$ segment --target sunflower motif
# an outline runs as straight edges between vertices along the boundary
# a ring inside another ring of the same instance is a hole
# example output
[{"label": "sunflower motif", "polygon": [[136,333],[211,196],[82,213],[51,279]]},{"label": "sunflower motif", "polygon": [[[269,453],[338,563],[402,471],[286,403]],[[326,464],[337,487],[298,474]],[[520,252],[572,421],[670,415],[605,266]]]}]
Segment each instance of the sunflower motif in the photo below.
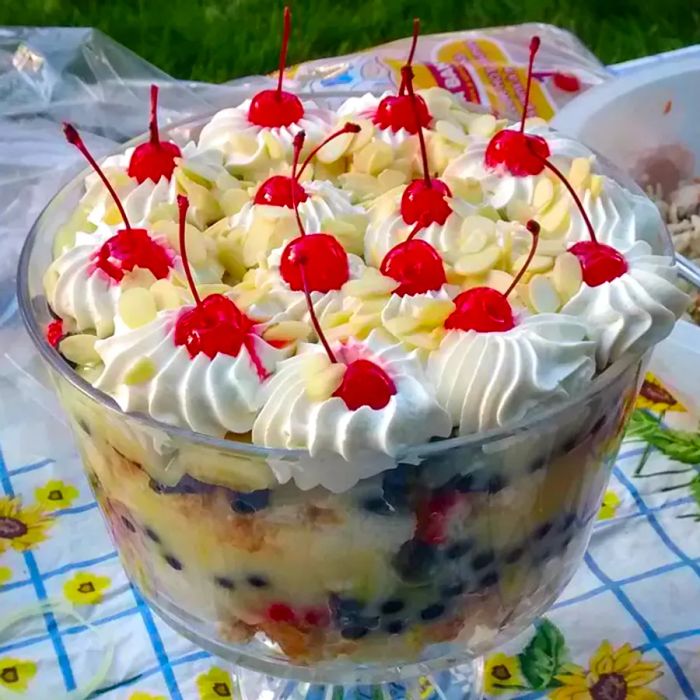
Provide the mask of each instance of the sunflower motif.
[{"label": "sunflower motif", "polygon": [[37,673],[37,665],[33,661],[2,657],[0,660],[0,687],[4,687],[11,691],[22,693],[27,691],[29,683]]},{"label": "sunflower motif", "polygon": [[649,410],[658,413],[665,413],[669,411],[683,412],[687,412],[685,406],[680,402],[665,388],[660,380],[653,374],[649,372],[646,375],[635,404],[636,408]]},{"label": "sunflower motif", "polygon": [[41,506],[37,505],[23,508],[19,498],[0,498],[0,554],[11,547],[19,552],[29,550],[47,538],[47,530],[52,524],[52,518],[45,513]]},{"label": "sunflower motif", "polygon": [[517,657],[507,655],[503,653],[496,653],[488,658],[485,663],[484,672],[484,681],[487,694],[495,694],[509,692],[517,688],[522,688],[524,683],[520,668],[520,665]]},{"label": "sunflower motif", "polygon": [[616,514],[618,508],[621,503],[621,499],[614,490],[608,489],[604,494],[598,515],[598,520],[604,520],[613,518]]},{"label": "sunflower motif", "polygon": [[67,599],[74,604],[79,605],[94,605],[100,603],[103,599],[103,592],[111,586],[111,580],[107,577],[98,575],[88,572],[78,572],[70,579],[65,582],[63,588],[64,594]]},{"label": "sunflower motif", "polygon": [[646,686],[661,676],[660,663],[642,661],[642,653],[634,649],[627,643],[616,650],[606,639],[590,659],[588,670],[571,664],[565,668],[566,672],[555,677],[561,686],[549,692],[549,700],[665,700],[664,696]]},{"label": "sunflower motif", "polygon": [[164,696],[160,695],[156,696],[151,694],[140,691],[136,691],[130,695],[128,700],[167,700]]},{"label": "sunflower motif", "polygon": [[229,672],[217,667],[212,667],[207,673],[201,674],[197,677],[197,684],[200,700],[219,700],[222,698],[240,698],[238,692],[234,696],[235,685]]},{"label": "sunflower motif", "polygon": [[12,572],[10,568],[5,566],[0,566],[0,586],[10,581],[12,577]]},{"label": "sunflower motif", "polygon": [[35,489],[35,496],[37,500],[45,510],[49,511],[63,509],[71,506],[73,501],[79,496],[79,491],[75,487],[60,480],[51,480],[42,487]]}]

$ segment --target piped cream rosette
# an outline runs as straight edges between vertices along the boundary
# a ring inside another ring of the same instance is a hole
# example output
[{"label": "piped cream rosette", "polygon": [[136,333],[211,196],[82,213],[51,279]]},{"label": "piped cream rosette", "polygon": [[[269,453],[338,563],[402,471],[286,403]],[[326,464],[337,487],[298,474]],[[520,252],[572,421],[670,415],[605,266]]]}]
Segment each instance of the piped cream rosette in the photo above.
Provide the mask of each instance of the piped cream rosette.
[{"label": "piped cream rosette", "polygon": [[[299,232],[294,210],[288,207],[257,204],[253,201],[256,190],[251,189],[248,201],[230,220],[228,239],[240,252],[241,260],[246,267],[267,266],[267,260],[273,250],[283,246],[297,236]],[[368,218],[363,208],[351,203],[349,194],[325,180],[301,180],[309,199],[298,204],[298,210],[305,230],[309,232],[326,232],[334,235],[349,254],[361,255],[363,251],[363,241]]]},{"label": "piped cream rosette", "polygon": [[[268,374],[272,374],[285,353],[268,344],[256,333],[251,334],[251,349],[244,343],[236,357],[218,352],[213,359],[201,352],[192,359],[186,347],[175,345],[174,336],[177,318],[183,309],[155,312],[154,304],[144,312],[145,296],[141,299],[122,300],[115,336],[95,342],[95,350],[105,367],[94,383],[95,387],[111,396],[125,412],[141,412],[163,422],[222,438],[227,432],[248,433],[262,404],[262,386]],[[251,351],[255,353],[256,363],[252,358]]]},{"label": "piped cream rosette", "polygon": [[250,122],[248,116],[251,100],[247,100],[237,107],[224,109],[215,114],[202,130],[199,139],[199,147],[203,149],[216,149],[223,152],[224,162],[231,173],[246,180],[255,182],[263,180],[272,173],[285,169],[292,160],[294,135],[304,130],[306,137],[302,155],[307,153],[322,141],[331,130],[331,126],[335,119],[334,113],[320,107],[311,101],[303,101],[304,115],[298,123],[280,127],[262,127]]},{"label": "piped cream rosette", "polygon": [[[343,135],[320,150],[317,159],[332,171],[339,170],[338,179],[344,189],[351,191],[354,199],[360,201],[370,199],[421,175],[418,136],[402,128],[398,130],[380,128],[373,120],[380,101],[391,94],[387,92],[378,97],[368,93],[360,97],[349,98],[338,110],[338,128],[349,121],[361,126],[360,133]],[[430,126],[424,130],[427,141],[431,171],[440,175],[451,158],[461,154],[470,137],[470,131],[478,134],[481,114],[470,111],[459,97],[439,87],[417,92],[424,99],[432,118]]]},{"label": "piped cream rosette", "polygon": [[[332,364],[320,344],[305,345],[297,356],[282,362],[265,388],[265,403],[253,427],[253,442],[265,446],[308,451],[308,455],[300,456],[299,460],[267,460],[281,483],[293,479],[299,488],[307,490],[320,485],[335,493],[343,492],[362,480],[396,466],[395,457],[403,447],[423,443],[434,437],[447,437],[451,429],[451,422],[447,414],[439,405],[416,354],[408,352],[382,331],[373,331],[366,340],[332,345],[340,362]],[[373,409],[365,405],[356,410],[350,410],[342,399],[333,395],[341,384],[346,364],[357,359],[366,359],[376,363],[388,374],[396,389],[385,408]]]},{"label": "piped cream rosette", "polygon": [[[136,267],[117,282],[95,265],[95,256],[102,245],[116,233],[116,229],[101,224],[94,233],[77,232],[73,246],[53,261],[44,275],[44,286],[48,302],[55,313],[68,322],[70,330],[94,332],[100,338],[110,336],[114,330],[114,318],[117,312],[119,300],[124,291],[133,288],[149,288],[159,283],[160,288],[166,282],[184,287],[184,272],[180,256],[176,224],[172,222],[157,222],[149,231],[151,238],[165,248],[172,258],[172,267],[167,278],[159,280],[147,269]],[[188,254],[196,281],[203,284],[220,282],[223,269],[217,261],[211,243],[193,226],[187,225]]]}]

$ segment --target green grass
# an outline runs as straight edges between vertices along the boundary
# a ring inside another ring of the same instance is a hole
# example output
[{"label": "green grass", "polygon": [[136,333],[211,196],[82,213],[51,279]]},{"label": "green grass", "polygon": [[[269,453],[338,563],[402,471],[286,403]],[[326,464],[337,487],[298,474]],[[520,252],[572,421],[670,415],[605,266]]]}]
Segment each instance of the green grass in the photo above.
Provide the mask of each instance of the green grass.
[{"label": "green grass", "polygon": [[[295,28],[290,51],[290,62],[339,54],[381,43],[410,34],[410,19],[416,15],[422,18],[425,33],[544,20],[572,30],[604,61],[609,63],[696,43],[700,24],[700,6],[689,0],[582,0],[567,2],[560,0],[375,0],[345,2],[327,0],[297,0],[292,2]],[[282,3],[258,0],[0,0],[0,24],[95,26],[167,72],[179,78],[215,81],[274,70],[277,58]]]}]

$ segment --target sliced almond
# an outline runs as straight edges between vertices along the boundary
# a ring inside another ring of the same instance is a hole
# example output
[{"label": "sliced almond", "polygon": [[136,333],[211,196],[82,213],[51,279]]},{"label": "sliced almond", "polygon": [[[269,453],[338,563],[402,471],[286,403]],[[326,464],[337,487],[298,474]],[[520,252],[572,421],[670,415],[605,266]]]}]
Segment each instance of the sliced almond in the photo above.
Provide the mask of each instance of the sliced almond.
[{"label": "sliced almond", "polygon": [[360,279],[352,280],[345,283],[342,288],[343,293],[347,295],[361,297],[381,296],[388,295],[399,286],[399,282],[389,277],[379,274],[365,274]]},{"label": "sliced almond", "polygon": [[557,237],[563,235],[567,230],[570,224],[570,200],[566,197],[560,197],[538,220],[541,227],[542,238],[548,238]]},{"label": "sliced almond", "polygon": [[157,369],[154,363],[150,358],[142,357],[133,364],[127,371],[123,378],[123,382],[128,385],[135,385],[147,382],[155,376]]},{"label": "sliced almond", "polygon": [[459,273],[466,276],[478,275],[482,274],[495,267],[498,263],[501,257],[501,249],[496,245],[492,244],[477,253],[464,255],[459,258],[454,266],[455,270]]},{"label": "sliced almond", "polygon": [[[531,274],[536,273],[543,273],[549,271],[554,265],[554,261],[553,257],[537,254],[533,256],[533,257],[527,268],[527,272]],[[518,257],[512,265],[512,271],[516,273],[522,269],[526,262],[528,255],[526,254]]]},{"label": "sliced almond", "polygon": [[408,334],[417,332],[421,325],[420,321],[418,319],[407,316],[399,316],[394,318],[384,320],[384,326],[393,334],[398,337]]},{"label": "sliced almond", "polygon": [[346,365],[342,363],[333,363],[328,366],[322,371],[307,379],[306,388],[306,392],[310,399],[314,401],[323,401],[331,397],[336,390],[340,387],[346,369]]},{"label": "sliced almond", "polygon": [[355,133],[347,132],[337,136],[330,141],[321,148],[315,156],[323,164],[333,163],[341,158],[348,150],[352,142],[355,137]]},{"label": "sliced almond", "polygon": [[589,158],[579,157],[573,159],[571,164],[568,178],[571,185],[578,190],[586,189],[590,183],[591,167],[591,162]]},{"label": "sliced almond", "polygon": [[486,138],[491,136],[496,132],[497,120],[492,114],[483,114],[473,119],[469,125],[468,129],[470,135],[480,136]]},{"label": "sliced almond", "polygon": [[240,211],[244,205],[250,201],[250,197],[246,191],[242,189],[229,189],[219,194],[219,202],[222,210],[225,216],[228,217],[232,216]]},{"label": "sliced almond", "polygon": [[553,283],[549,278],[543,275],[535,275],[530,281],[528,285],[528,294],[530,303],[534,310],[540,313],[555,312],[559,309],[561,302]]},{"label": "sliced almond", "polygon": [[292,341],[305,340],[309,338],[311,334],[311,327],[307,323],[300,321],[283,321],[270,326],[264,330],[262,336],[267,342],[282,341]]},{"label": "sliced almond", "polygon": [[417,318],[422,326],[434,327],[435,326],[441,326],[450,314],[454,311],[455,307],[454,303],[450,300],[442,299],[435,299],[429,301],[421,307],[417,315]]},{"label": "sliced almond", "polygon": [[69,361],[81,366],[98,364],[102,361],[95,349],[96,336],[88,334],[77,334],[68,336],[60,341],[58,348],[62,355]]},{"label": "sliced almond", "polygon": [[270,131],[264,130],[261,131],[262,137],[269,155],[274,160],[282,160],[285,155],[285,149],[281,142],[276,138],[273,135]]},{"label": "sliced almond", "polygon": [[541,212],[543,211],[551,204],[554,197],[555,189],[554,183],[550,179],[545,177],[538,180],[534,190],[532,204],[536,211]]},{"label": "sliced almond", "polygon": [[408,179],[406,173],[399,170],[391,169],[386,169],[378,175],[378,181],[382,190],[386,191],[402,185],[406,183]]},{"label": "sliced almond", "polygon": [[120,284],[122,290],[137,287],[149,288],[156,282],[156,278],[150,270],[137,267],[125,274]]},{"label": "sliced almond", "polygon": [[172,309],[179,308],[183,303],[183,299],[181,294],[173,284],[168,279],[159,279],[149,288],[155,300],[156,306],[158,310]]},{"label": "sliced almond", "polygon": [[467,134],[461,129],[453,123],[445,120],[438,120],[435,125],[436,132],[451,142],[459,145],[466,146],[471,142]]},{"label": "sliced almond", "polygon": [[138,328],[150,322],[156,317],[157,311],[157,307],[155,299],[149,290],[140,287],[124,290],[119,299],[118,304],[119,314],[126,325],[132,329]]},{"label": "sliced almond", "polygon": [[499,270],[490,270],[483,281],[484,286],[492,288],[504,294],[509,288],[513,281],[514,277],[505,271]]},{"label": "sliced almond", "polygon": [[594,199],[600,196],[602,192],[603,188],[603,176],[596,174],[592,174],[590,180],[590,189],[591,195]]},{"label": "sliced almond", "polygon": [[351,153],[355,153],[360,150],[372,140],[375,132],[375,127],[373,123],[366,119],[358,119],[354,118],[350,121],[360,126],[360,131],[356,133],[350,145],[349,152]]},{"label": "sliced almond", "polygon": [[471,204],[476,205],[483,201],[483,191],[480,182],[475,178],[451,178],[448,182],[453,195],[462,199]]},{"label": "sliced almond", "polygon": [[577,293],[582,283],[582,270],[579,262],[575,255],[569,252],[564,252],[556,258],[552,275],[552,279],[555,287],[561,299],[565,303]]}]

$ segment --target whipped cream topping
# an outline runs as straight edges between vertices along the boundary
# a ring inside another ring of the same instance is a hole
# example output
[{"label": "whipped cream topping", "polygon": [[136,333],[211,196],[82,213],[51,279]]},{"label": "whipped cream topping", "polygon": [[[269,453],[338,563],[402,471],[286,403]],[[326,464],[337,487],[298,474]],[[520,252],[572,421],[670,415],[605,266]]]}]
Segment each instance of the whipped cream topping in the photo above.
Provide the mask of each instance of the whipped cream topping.
[{"label": "whipped cream topping", "polygon": [[587,327],[582,321],[560,314],[540,314],[521,319],[513,329],[505,332],[481,333],[473,331],[449,330],[437,351],[429,355],[427,373],[436,390],[438,400],[448,412],[460,435],[487,430],[520,420],[531,410],[565,400],[581,392],[595,374],[595,344],[587,339]]},{"label": "whipped cream topping", "polygon": [[[119,195],[131,225],[135,227],[147,224],[160,209],[172,219],[176,218],[176,199],[179,191],[176,176],[170,179],[162,178],[157,182],[148,179],[141,183],[128,176],[127,170],[134,150],[133,146],[121,154],[110,156],[103,161],[102,166]],[[229,179],[233,180],[224,168],[222,154],[214,150],[199,150],[192,141],[181,148],[182,156],[178,164],[178,169],[209,185]],[[86,177],[86,192],[79,205],[86,210],[86,219],[94,225],[105,223],[115,225],[122,222],[111,197],[95,172]],[[199,225],[206,225],[209,215],[196,201],[192,201],[188,214],[188,220]]]},{"label": "whipped cream topping", "polygon": [[[104,364],[104,369],[95,382],[95,387],[110,395],[124,411],[145,413],[160,421],[222,438],[227,432],[242,433],[249,431],[262,404],[262,379],[245,344],[236,357],[219,352],[212,360],[204,352],[191,359],[186,347],[175,345],[174,332],[180,310],[161,311],[154,321],[133,330],[124,330],[107,339],[96,342],[95,349]],[[259,363],[271,374],[284,354],[253,334],[253,350]]]},{"label": "whipped cream topping", "polygon": [[[93,330],[100,339],[111,335],[114,331],[119,299],[125,286],[139,273],[150,273],[136,266],[131,273],[126,272],[121,281],[116,281],[95,265],[95,256],[100,247],[118,231],[101,223],[94,233],[80,232],[76,234],[74,245],[54,260],[45,274],[44,283],[48,303],[57,315],[70,321],[71,327],[76,331]],[[170,252],[172,265],[168,280],[175,274],[184,279],[184,270],[180,255],[173,250],[165,236],[151,234],[151,238]],[[205,265],[192,268],[197,283],[210,283],[219,278],[219,264],[209,260]],[[150,282],[155,282],[153,275]]]},{"label": "whipped cream topping", "polygon": [[422,443],[433,437],[447,437],[451,428],[449,416],[438,404],[416,355],[407,352],[382,331],[372,331],[366,341],[337,345],[332,349],[345,364],[361,358],[376,362],[388,374],[395,386],[396,392],[385,407],[378,410],[363,406],[356,410],[349,410],[342,398],[332,396],[324,400],[310,398],[307,387],[308,377],[331,364],[320,345],[305,345],[298,355],[280,363],[278,370],[265,388],[266,402],[253,427],[253,442],[270,447],[307,450],[310,456],[297,460],[271,460],[269,464],[282,483],[292,478],[300,489],[307,490],[320,485],[335,493],[347,490],[360,481],[397,465],[394,458],[404,447]]},{"label": "whipped cream topping", "polygon": [[[401,214],[400,205],[405,186],[401,186],[393,189],[377,198],[369,210],[369,221],[365,237],[364,252],[367,263],[379,268],[387,253],[397,244],[406,240],[413,229],[415,225],[406,224]],[[452,264],[461,256],[463,238],[461,228],[465,215],[476,212],[478,208],[456,198],[450,198],[449,201],[453,209],[444,224],[432,223],[418,232],[414,237],[430,243],[440,254],[447,263]]]},{"label": "whipped cream topping", "polygon": [[237,107],[224,109],[215,114],[202,130],[199,140],[199,147],[205,149],[216,149],[224,152],[226,166],[236,173],[252,179],[261,179],[283,164],[291,162],[294,136],[300,131],[304,131],[306,135],[305,146],[306,150],[321,142],[335,121],[335,114],[320,107],[311,101],[303,101],[304,115],[297,123],[281,127],[262,127],[249,122],[248,115],[251,102],[250,98]]},{"label": "whipped cream topping", "polygon": [[583,283],[577,294],[573,296],[563,308],[562,313],[575,317],[587,325],[589,336],[596,341],[596,359],[601,370],[627,352],[640,353],[664,338],[670,333],[675,322],[682,314],[688,303],[688,296],[676,287],[675,282],[677,274],[672,258],[654,255],[649,244],[643,241],[638,241],[624,254],[628,264],[628,271],[620,277],[592,288]]},{"label": "whipped cream topping", "polygon": [[[266,268],[254,268],[248,271],[242,283],[232,289],[231,296],[242,309],[251,317],[263,321],[276,322],[282,320],[303,320],[310,323],[307,302],[303,291],[292,290],[281,276],[279,269],[283,248],[277,248],[269,255]],[[325,292],[312,291],[310,295],[317,316],[321,319],[327,314],[343,307],[343,293],[342,289]],[[359,256],[348,254],[349,280],[360,279],[365,268],[363,260]]]},{"label": "whipped cream topping", "polygon": [[[361,254],[367,218],[364,208],[351,203],[349,193],[338,188],[328,181],[316,180],[302,183],[308,196],[307,200],[298,204],[299,214],[306,232],[333,232],[348,252]],[[290,208],[257,204],[251,199],[230,220],[233,237],[241,241],[244,265],[251,267],[258,265],[265,266],[270,253],[276,248],[283,247],[299,233],[294,211]]]}]

